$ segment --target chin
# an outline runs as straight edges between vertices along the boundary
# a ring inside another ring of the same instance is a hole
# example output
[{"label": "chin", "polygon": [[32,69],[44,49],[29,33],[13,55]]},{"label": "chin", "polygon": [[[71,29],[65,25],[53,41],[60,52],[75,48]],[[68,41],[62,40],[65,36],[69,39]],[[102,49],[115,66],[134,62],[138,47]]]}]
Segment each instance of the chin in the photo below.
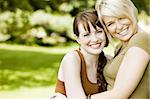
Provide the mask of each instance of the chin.
[{"label": "chin", "polygon": [[128,41],[130,39],[128,38],[123,38],[119,40],[123,41]]},{"label": "chin", "polygon": [[132,35],[128,35],[124,37],[116,37],[118,38],[122,41],[126,41],[131,40],[129,39],[133,36]]},{"label": "chin", "polygon": [[102,51],[102,49],[97,49],[89,51],[89,53],[93,54],[94,55],[99,55]]},{"label": "chin", "polygon": [[99,55],[101,53],[98,53],[94,52],[96,53],[91,53],[89,54],[95,55]]}]

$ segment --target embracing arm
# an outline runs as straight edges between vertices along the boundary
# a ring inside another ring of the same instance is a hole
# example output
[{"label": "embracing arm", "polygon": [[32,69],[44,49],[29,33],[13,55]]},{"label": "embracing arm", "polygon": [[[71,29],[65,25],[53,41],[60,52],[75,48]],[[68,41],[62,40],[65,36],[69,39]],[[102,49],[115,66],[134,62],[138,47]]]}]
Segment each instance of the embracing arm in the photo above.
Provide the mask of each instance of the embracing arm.
[{"label": "embracing arm", "polygon": [[63,59],[61,64],[63,72],[64,79],[66,92],[67,96],[67,99],[86,99],[86,95],[85,94],[82,86],[80,73],[81,67],[80,58],[76,52],[74,51],[75,52],[70,52],[66,55],[65,55],[64,59]]},{"label": "embracing arm", "polygon": [[150,59],[150,55],[145,51],[142,49],[138,47],[131,47],[127,52],[125,55],[123,60],[118,71],[117,76],[115,81],[114,86],[112,90],[97,94],[91,96],[91,99],[128,99],[128,98],[132,93],[135,89],[140,81],[143,75],[148,63]]}]

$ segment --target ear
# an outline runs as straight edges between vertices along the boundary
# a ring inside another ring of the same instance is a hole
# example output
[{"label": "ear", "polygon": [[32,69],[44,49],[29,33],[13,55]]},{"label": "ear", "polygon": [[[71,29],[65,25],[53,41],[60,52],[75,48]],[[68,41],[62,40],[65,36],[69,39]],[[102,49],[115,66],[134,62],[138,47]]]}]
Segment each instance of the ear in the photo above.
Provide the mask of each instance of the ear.
[{"label": "ear", "polygon": [[76,41],[76,42],[80,44],[80,41],[78,36],[74,35],[74,37]]}]

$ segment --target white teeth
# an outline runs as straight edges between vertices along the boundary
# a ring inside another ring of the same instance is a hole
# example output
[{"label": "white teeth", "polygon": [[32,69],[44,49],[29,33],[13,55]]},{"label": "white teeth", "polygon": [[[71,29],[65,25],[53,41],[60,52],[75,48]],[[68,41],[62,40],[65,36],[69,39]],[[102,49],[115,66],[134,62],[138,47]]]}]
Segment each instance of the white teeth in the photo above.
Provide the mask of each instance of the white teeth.
[{"label": "white teeth", "polygon": [[100,47],[100,44],[94,44],[90,45],[91,47],[95,49]]},{"label": "white teeth", "polygon": [[119,33],[119,35],[124,36],[128,33],[126,31],[128,30],[126,29],[125,29],[125,30]]}]

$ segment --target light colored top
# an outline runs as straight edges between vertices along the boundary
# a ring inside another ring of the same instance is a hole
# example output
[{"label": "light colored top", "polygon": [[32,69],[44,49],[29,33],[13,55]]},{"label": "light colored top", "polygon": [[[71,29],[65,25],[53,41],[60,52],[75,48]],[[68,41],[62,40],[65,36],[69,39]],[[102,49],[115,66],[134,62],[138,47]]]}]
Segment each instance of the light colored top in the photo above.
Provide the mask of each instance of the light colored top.
[{"label": "light colored top", "polygon": [[[112,60],[108,62],[104,69],[104,75],[108,84],[107,89],[107,90],[111,90],[113,87],[118,71],[118,70],[123,59],[125,54],[130,47],[138,47],[143,49],[144,50],[150,55],[150,35],[147,33],[141,32],[143,33],[138,33],[133,36],[130,40],[127,46],[123,49],[121,49],[121,50],[117,56]],[[149,72],[150,62],[149,62],[141,80],[136,88],[132,94],[129,98],[130,99],[148,99],[150,94],[150,87],[149,83],[150,83],[149,79],[150,77]]]}]

